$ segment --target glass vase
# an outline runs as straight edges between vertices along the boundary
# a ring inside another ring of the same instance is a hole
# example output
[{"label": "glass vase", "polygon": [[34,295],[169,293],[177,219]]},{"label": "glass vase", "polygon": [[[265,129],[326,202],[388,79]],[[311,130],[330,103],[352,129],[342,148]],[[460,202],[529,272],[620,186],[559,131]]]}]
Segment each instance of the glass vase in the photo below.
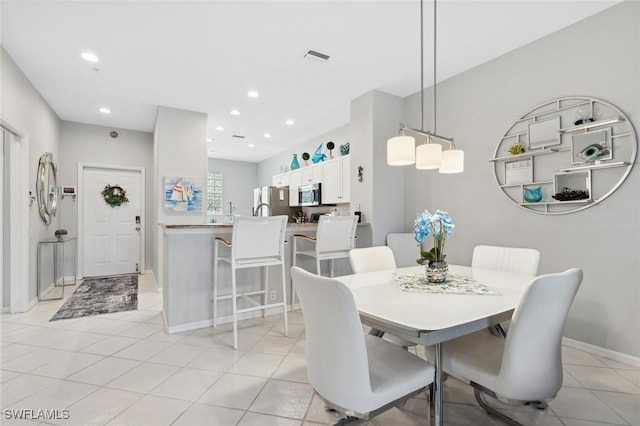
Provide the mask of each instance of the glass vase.
[{"label": "glass vase", "polygon": [[295,170],[299,168],[300,166],[299,162],[297,158],[297,154],[293,154],[293,157],[290,168],[291,170]]},{"label": "glass vase", "polygon": [[434,261],[425,267],[425,271],[426,277],[428,282],[433,283],[440,283],[445,281],[447,277],[448,269],[448,265],[446,261]]}]

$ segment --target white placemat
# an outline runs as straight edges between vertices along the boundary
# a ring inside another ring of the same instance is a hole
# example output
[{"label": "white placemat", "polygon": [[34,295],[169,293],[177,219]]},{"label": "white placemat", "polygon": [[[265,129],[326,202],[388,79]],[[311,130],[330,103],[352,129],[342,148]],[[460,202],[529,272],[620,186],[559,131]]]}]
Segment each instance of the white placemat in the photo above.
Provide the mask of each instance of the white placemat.
[{"label": "white placemat", "polygon": [[429,283],[424,273],[403,274],[395,273],[394,276],[395,281],[399,283],[402,291],[442,294],[461,294],[484,295],[499,295],[499,293],[485,285],[479,283],[471,277],[458,275],[449,273],[446,280],[440,283]]}]

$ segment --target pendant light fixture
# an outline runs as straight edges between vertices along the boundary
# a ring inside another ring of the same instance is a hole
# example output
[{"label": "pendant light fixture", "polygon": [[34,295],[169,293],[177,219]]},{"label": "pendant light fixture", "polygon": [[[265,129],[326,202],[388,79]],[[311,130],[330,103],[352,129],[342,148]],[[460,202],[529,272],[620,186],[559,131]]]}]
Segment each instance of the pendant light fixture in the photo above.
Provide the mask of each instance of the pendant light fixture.
[{"label": "pendant light fixture", "polygon": [[[407,127],[400,123],[397,136],[389,139],[387,143],[387,164],[396,166],[415,164],[417,169],[423,170],[438,169],[440,173],[461,173],[464,169],[464,151],[456,149],[453,139],[437,135],[436,130],[436,80],[437,16],[437,1],[433,0],[434,10],[433,38],[434,46],[433,69],[433,132],[424,130],[424,86],[423,9],[423,0],[420,0],[420,66],[421,82],[420,86],[421,102],[421,126],[419,130]],[[415,139],[411,136],[406,136],[405,132],[413,133],[425,137],[425,142],[415,148]],[[448,149],[443,151],[442,146],[440,142],[448,144]]]}]

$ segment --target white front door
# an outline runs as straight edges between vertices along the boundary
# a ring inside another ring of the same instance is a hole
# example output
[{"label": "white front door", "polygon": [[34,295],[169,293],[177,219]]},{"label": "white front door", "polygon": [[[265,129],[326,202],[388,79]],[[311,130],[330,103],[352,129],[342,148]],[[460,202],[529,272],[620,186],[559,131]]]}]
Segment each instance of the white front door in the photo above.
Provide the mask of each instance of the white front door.
[{"label": "white front door", "polygon": [[[83,185],[80,200],[83,204],[83,219],[84,227],[82,239],[83,253],[83,277],[113,275],[140,272],[141,246],[141,206],[143,202],[141,198],[141,190],[142,180],[141,171],[86,167],[83,170]],[[119,186],[125,190],[129,201],[119,206],[113,207],[106,203],[101,193],[107,185]]]}]

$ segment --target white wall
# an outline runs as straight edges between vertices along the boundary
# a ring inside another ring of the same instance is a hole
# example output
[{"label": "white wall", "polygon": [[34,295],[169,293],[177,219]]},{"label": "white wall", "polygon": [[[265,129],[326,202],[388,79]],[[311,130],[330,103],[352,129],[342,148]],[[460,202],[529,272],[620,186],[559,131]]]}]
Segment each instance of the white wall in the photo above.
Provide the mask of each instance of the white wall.
[{"label": "white wall", "polygon": [[[151,133],[111,128],[93,125],[63,121],[61,127],[59,173],[59,185],[77,186],[78,178],[78,162],[111,165],[119,165],[145,168],[145,183],[146,202],[145,206],[146,216],[141,219],[145,225],[145,263],[149,268],[153,263],[153,226],[152,215],[155,192],[153,182],[154,177],[153,168],[153,137]],[[77,235],[78,213],[78,201],[73,201],[70,197],[66,197],[59,202],[60,226],[68,230],[71,235]],[[108,133],[114,129],[120,134],[117,139],[111,138]]]},{"label": "white wall", "polygon": [[[0,114],[13,125],[25,131],[28,136],[29,144],[28,162],[29,188],[35,195],[35,181],[39,157],[45,152],[52,152],[54,159],[58,164],[60,160],[59,147],[60,120],[4,49],[0,47],[0,101],[1,110]],[[41,240],[54,237],[54,231],[59,228],[59,217],[54,217],[50,225],[45,225],[40,218],[36,203],[29,208],[29,276],[27,296],[29,301],[36,299],[36,256],[37,242]]]},{"label": "white wall", "polygon": [[[153,213],[154,224],[206,224],[206,191],[203,191],[203,208],[201,213],[176,213],[164,211],[164,177],[169,176],[176,176],[196,178],[200,179],[205,187],[208,168],[207,145],[207,114],[160,106],[157,112],[153,138],[154,184],[155,185],[153,194],[155,202]],[[162,268],[160,264],[163,258],[162,236],[160,226],[155,226],[153,240],[156,244],[154,258],[153,270],[159,287],[163,285]]]},{"label": "white wall", "polygon": [[257,163],[224,160],[212,159],[208,159],[208,169],[210,173],[219,172],[223,173],[223,195],[224,211],[225,215],[221,217],[213,216],[217,220],[224,218],[228,215],[228,203],[231,202],[236,209],[235,213],[239,215],[251,215],[253,204],[253,189],[257,187],[257,173],[258,167]]},{"label": "white wall", "polygon": [[[494,182],[493,165],[487,161],[491,157],[500,137],[519,116],[534,107],[554,98],[575,95],[597,97],[614,104],[628,115],[636,129],[640,124],[640,2],[627,1],[567,28],[450,79],[438,85],[438,134],[455,138],[457,146],[465,151],[465,173],[455,175],[441,175],[433,171],[417,171],[411,167],[405,168],[405,229],[412,230],[415,213],[439,208],[450,212],[457,231],[447,244],[448,261],[469,265],[473,247],[478,244],[534,247],[542,252],[540,273],[549,273],[577,267],[584,268],[584,280],[573,305],[565,330],[566,337],[634,356],[640,356],[640,209],[640,168],[636,166],[618,191],[601,203],[581,212],[557,216],[546,216],[524,211],[506,199]],[[407,126],[419,123],[419,93],[405,99]]]},{"label": "white wall", "polygon": [[[354,150],[351,156],[351,196],[352,204],[359,203],[365,221],[371,224],[372,230],[373,245],[386,245],[386,233],[403,231],[404,221],[404,176],[402,168],[386,166],[386,142],[389,137],[395,135],[403,116],[403,103],[401,98],[375,90],[362,95],[351,102],[351,135]],[[358,166],[363,166],[363,179],[361,183],[358,178]]]},{"label": "white wall", "polygon": [[164,177],[169,176],[177,176],[199,178],[205,183],[208,169],[207,147],[206,143],[207,133],[207,114],[160,106],[157,113],[154,135],[154,148],[156,157],[155,184],[156,210],[158,214],[158,223],[173,224],[199,224],[206,223],[206,191],[203,192],[203,210],[200,214],[192,213],[176,213],[164,211]]}]

